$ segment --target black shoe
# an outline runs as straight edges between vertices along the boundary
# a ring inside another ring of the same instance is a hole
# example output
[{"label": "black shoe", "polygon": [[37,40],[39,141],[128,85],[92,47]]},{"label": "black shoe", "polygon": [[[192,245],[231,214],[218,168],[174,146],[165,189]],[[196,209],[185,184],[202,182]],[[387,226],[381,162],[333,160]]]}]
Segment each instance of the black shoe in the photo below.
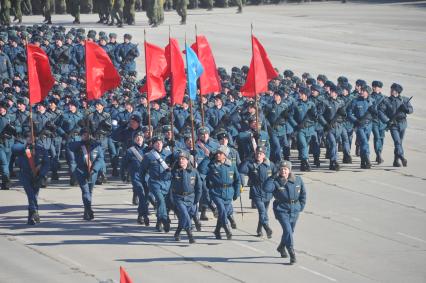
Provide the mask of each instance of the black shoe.
[{"label": "black shoe", "polygon": [[73,21],[73,24],[80,24],[80,20],[76,19]]},{"label": "black shoe", "polygon": [[344,164],[350,164],[352,163],[352,159],[350,155],[346,154],[344,154],[343,161]]},{"label": "black shoe", "polygon": [[84,209],[83,218],[84,220],[89,221],[92,219],[90,215],[89,209],[87,208]]},{"label": "black shoe", "polygon": [[35,211],[33,216],[36,223],[40,223],[41,222],[40,217],[38,211]]},{"label": "black shoe", "polygon": [[224,228],[226,234],[227,240],[231,240],[232,238],[232,234],[231,230],[228,225],[225,225]]},{"label": "black shoe", "polygon": [[113,26],[114,24],[114,22],[110,21],[112,22],[108,23],[108,26]]},{"label": "black shoe", "polygon": [[280,244],[277,248],[276,250],[279,252],[281,257],[283,258],[287,258],[288,256],[284,246]]},{"label": "black shoe", "polygon": [[364,158],[362,157],[361,158],[360,168],[363,169],[368,169],[366,167],[366,163]]},{"label": "black shoe", "polygon": [[330,161],[329,169],[331,170],[338,171],[340,170],[340,167],[338,163],[336,162],[338,161]]},{"label": "black shoe", "polygon": [[158,220],[157,219],[156,228],[157,232],[163,232],[164,230],[163,231],[163,226],[161,222]]},{"label": "black shoe", "polygon": [[117,23],[117,27],[120,28],[124,27],[123,26],[123,23],[119,22],[121,23]]},{"label": "black shoe", "polygon": [[46,188],[47,186],[47,178],[45,177],[44,176],[41,180],[41,186],[39,187],[43,188]]},{"label": "black shoe", "polygon": [[134,192],[133,193],[132,200],[132,204],[134,205],[138,205],[139,203],[138,195]]},{"label": "black shoe", "polygon": [[182,229],[183,228],[178,227],[175,232],[174,237],[175,241],[180,241],[180,233]]},{"label": "black shoe", "polygon": [[232,229],[237,229],[237,226],[233,216],[231,215],[227,217],[229,218],[228,219],[230,223]]},{"label": "black shoe", "polygon": [[301,169],[301,171],[310,172],[311,170],[310,165],[308,160],[302,160],[301,165],[300,171]]},{"label": "black shoe", "polygon": [[189,243],[191,244],[195,243],[195,240],[192,233],[191,229],[186,229],[186,230],[188,237]]},{"label": "black shoe", "polygon": [[403,167],[407,167],[408,162],[407,159],[403,158],[405,157],[400,157],[402,164]]},{"label": "black shoe", "polygon": [[114,177],[118,177],[119,176],[119,172],[117,168],[113,168],[112,172],[112,176]]},{"label": "black shoe", "polygon": [[50,20],[49,20],[45,23],[48,25],[52,25],[52,21]]},{"label": "black shoe", "polygon": [[144,219],[143,215],[141,215],[139,214],[137,218],[137,223],[142,225],[143,223],[144,225]]},{"label": "black shoe", "polygon": [[167,233],[170,231],[170,221],[168,220],[164,220],[163,223],[164,228],[164,232]]},{"label": "black shoe", "polygon": [[399,161],[399,157],[397,156],[394,157],[393,167],[401,167],[401,163]]},{"label": "black shoe", "polygon": [[365,169],[371,169],[371,163],[369,159],[367,157],[365,160]]},{"label": "black shoe", "polygon": [[261,237],[263,236],[262,227],[261,223],[259,221],[258,223],[257,229],[256,231],[256,235],[257,237]]},{"label": "black shoe", "polygon": [[203,221],[208,221],[209,219],[207,216],[206,212],[207,214],[207,212],[205,207],[204,207],[200,209],[202,210],[201,211],[200,220]]},{"label": "black shoe", "polygon": [[10,181],[9,177],[5,176],[4,175],[2,179],[1,190],[9,190],[10,188]]},{"label": "black shoe", "polygon": [[27,223],[29,225],[35,225],[37,223],[34,216],[35,212],[33,211],[29,211]]},{"label": "black shoe", "polygon": [[221,236],[220,230],[221,226],[218,224],[217,224],[215,229],[214,232],[215,238],[219,240],[222,239]]},{"label": "black shoe", "polygon": [[242,7],[238,7],[237,14],[243,13],[242,12]]},{"label": "black shoe", "polygon": [[148,216],[144,216],[143,218],[143,222],[146,227],[150,226],[150,221]]},{"label": "black shoe", "polygon": [[263,228],[265,229],[267,236],[268,239],[271,239],[272,237],[273,232],[269,226],[268,224],[263,224]]},{"label": "black shoe", "polygon": [[383,163],[384,161],[381,155],[382,154],[377,154],[376,159],[376,161],[378,165]]},{"label": "black shoe", "polygon": [[290,264],[292,264],[296,263],[296,259],[295,252],[293,248],[294,247],[290,247],[289,249],[288,247],[288,251],[290,256]]},{"label": "black shoe", "polygon": [[360,147],[361,146],[357,145],[356,146],[355,152],[356,156],[360,156]]},{"label": "black shoe", "polygon": [[314,163],[317,168],[321,167],[320,166],[320,159],[317,157],[314,158]]},{"label": "black shoe", "polygon": [[195,227],[198,232],[202,231],[200,220],[195,216],[196,217],[193,217]]},{"label": "black shoe", "polygon": [[60,180],[59,179],[58,173],[57,172],[53,172],[52,171],[51,180],[56,181]]}]

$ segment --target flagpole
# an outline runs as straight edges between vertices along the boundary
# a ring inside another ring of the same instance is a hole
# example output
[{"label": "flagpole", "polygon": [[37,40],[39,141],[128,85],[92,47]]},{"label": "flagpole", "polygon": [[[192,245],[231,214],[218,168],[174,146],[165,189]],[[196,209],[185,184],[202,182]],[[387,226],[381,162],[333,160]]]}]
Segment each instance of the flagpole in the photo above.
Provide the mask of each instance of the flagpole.
[{"label": "flagpole", "polygon": [[[254,56],[254,52],[253,37],[253,23],[251,23],[251,38],[252,52],[254,75],[254,85],[255,103],[255,107],[256,125],[256,131],[259,135],[260,134],[259,123],[259,116],[258,101],[258,97],[256,91],[256,80],[255,76],[256,72]],[[256,142],[258,143],[258,139]]]},{"label": "flagpole", "polygon": [[[193,109],[192,100],[190,96],[190,105],[189,103],[190,109],[191,128],[192,147],[192,151],[195,152],[195,135]],[[188,59],[187,52],[185,52],[186,65],[187,67],[187,83],[188,93],[190,88],[189,83],[189,72]],[[197,156],[193,155],[194,161],[194,166],[195,168],[197,164],[196,161],[196,157]],[[187,42],[186,33],[185,34],[185,51],[186,51],[187,46]]]},{"label": "flagpole", "polygon": [[[33,117],[33,113],[31,101],[31,93],[29,93],[29,114],[29,118],[31,134],[31,144],[33,145],[31,150],[33,154],[35,138],[34,133]],[[27,64],[27,73],[29,69],[29,60],[28,53],[29,55],[28,48],[28,38],[27,35],[25,40],[26,42]],[[29,92],[31,88],[29,86]],[[27,81],[30,83],[30,80]]]},{"label": "flagpole", "polygon": [[174,117],[173,113],[174,109],[173,92],[173,78],[172,57],[171,38],[171,28],[169,24],[169,50],[170,70],[170,75],[169,79],[170,85],[170,121],[171,129],[172,137],[171,135],[172,144],[171,149],[173,155],[174,152],[174,139],[175,141],[174,132]]},{"label": "flagpole", "polygon": [[144,29],[144,43],[145,57],[145,61],[146,79],[147,99],[147,105],[148,123],[148,132],[149,132],[148,136],[150,139],[152,134],[151,127],[151,122],[150,103],[150,99],[148,81],[148,73],[147,58],[147,54],[146,35],[146,29]]},{"label": "flagpole", "polygon": [[[203,105],[201,97],[202,95],[200,91],[200,96],[199,100],[200,100],[201,113],[201,117],[202,127],[204,127],[205,126],[204,121],[205,118],[203,117],[205,116],[204,113],[204,103]],[[195,33],[197,49],[197,54],[198,52],[198,41],[197,37],[198,33],[197,26],[195,23]],[[186,43],[186,36],[185,38],[185,45]],[[200,87],[201,89],[201,85],[200,83]]]}]

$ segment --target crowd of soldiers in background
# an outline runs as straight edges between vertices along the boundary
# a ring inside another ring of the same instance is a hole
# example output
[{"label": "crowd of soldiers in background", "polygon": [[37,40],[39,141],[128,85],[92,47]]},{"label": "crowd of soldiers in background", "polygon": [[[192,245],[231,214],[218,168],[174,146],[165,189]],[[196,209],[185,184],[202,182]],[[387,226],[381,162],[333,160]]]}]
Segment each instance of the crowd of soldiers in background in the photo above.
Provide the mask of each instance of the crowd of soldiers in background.
[{"label": "crowd of soldiers in background", "polygon": [[226,8],[230,6],[237,6],[237,13],[241,13],[244,5],[277,4],[291,2],[311,2],[311,0],[298,0],[294,1],[280,0],[274,0],[270,1],[262,0],[236,0],[232,1],[226,0],[161,0],[157,1],[153,0],[146,1],[138,0],[38,0],[2,0],[0,7],[0,21],[1,25],[10,25],[11,21],[10,16],[14,17],[12,21],[21,24],[23,15],[42,14],[45,18],[44,22],[48,24],[52,24],[52,14],[63,14],[67,13],[74,17],[73,24],[80,24],[80,13],[98,13],[99,17],[98,23],[109,24],[107,25],[122,27],[124,23],[131,25],[135,25],[135,12],[145,11],[149,20],[149,25],[156,27],[164,21],[164,11],[168,11],[175,10],[181,18],[181,24],[185,24],[187,16],[187,9],[193,9],[204,8],[210,11],[215,7]]},{"label": "crowd of soldiers in background", "polygon": [[[249,70],[248,66],[235,67],[229,72],[223,68],[218,68],[222,92],[201,96],[191,103],[189,97],[185,96],[182,104],[171,108],[169,97],[148,103],[146,94],[139,92],[146,79],[138,80],[135,60],[139,55],[138,46],[131,42],[132,36],[126,33],[120,44],[116,35],[80,28],[67,30],[60,26],[36,25],[29,26],[1,27],[0,34],[0,165],[2,177],[1,189],[8,189],[16,164],[15,160],[31,137],[25,44],[29,42],[38,45],[48,54],[56,82],[47,99],[34,106],[32,118],[36,147],[44,153],[37,176],[20,177],[25,187],[35,186],[46,187],[49,174],[52,181],[59,180],[58,170],[65,164],[70,186],[79,184],[83,193],[84,219],[92,220],[91,197],[93,186],[107,181],[107,176],[133,182],[133,204],[138,204],[138,223],[149,225],[147,208],[150,201],[157,210],[157,230],[170,229],[169,209],[166,196],[177,192],[170,188],[170,176],[166,174],[178,158],[188,159],[194,168],[199,168],[202,191],[195,199],[200,199],[201,220],[208,220],[206,212],[209,207],[220,218],[215,235],[220,239],[220,228],[224,227],[228,238],[227,220],[236,227],[229,204],[239,196],[239,173],[249,176],[250,195],[259,211],[258,236],[264,227],[269,237],[272,232],[267,224],[264,200],[256,202],[256,198],[265,199],[264,193],[254,193],[267,177],[274,176],[273,164],[282,164],[281,168],[292,168],[285,160],[300,160],[300,171],[311,171],[312,157],[315,168],[321,168],[324,157],[329,160],[328,170],[339,171],[341,163],[352,164],[353,153],[361,158],[361,169],[371,169],[369,138],[372,132],[377,165],[385,162],[382,155],[385,133],[389,131],[394,143],[393,167],[408,166],[402,144],[407,124],[406,115],[412,113],[411,98],[401,96],[403,87],[396,82],[387,88],[389,95],[382,94],[383,83],[375,80],[370,84],[361,79],[356,80],[354,88],[346,77],[340,76],[335,83],[322,74],[315,77],[306,72],[300,77],[287,69],[269,83],[269,90],[260,96],[258,103],[252,98],[243,97],[240,91]],[[95,101],[86,101],[84,40],[96,41],[106,52],[122,77],[121,86]],[[230,188],[234,190],[224,207],[217,207],[221,202],[211,196],[215,188]],[[229,175],[209,165],[209,161],[219,157],[230,161]],[[90,142],[89,155],[94,159],[86,161],[86,155],[74,143]],[[35,224],[38,218],[31,211],[37,211],[37,203],[32,206],[28,223]],[[198,208],[192,214],[199,228]],[[97,169],[85,176],[85,166]],[[166,80],[166,91],[170,93],[170,82]],[[260,171],[259,162],[268,166]],[[343,151],[343,158],[339,159],[339,151]],[[178,188],[191,188],[192,184]]]}]

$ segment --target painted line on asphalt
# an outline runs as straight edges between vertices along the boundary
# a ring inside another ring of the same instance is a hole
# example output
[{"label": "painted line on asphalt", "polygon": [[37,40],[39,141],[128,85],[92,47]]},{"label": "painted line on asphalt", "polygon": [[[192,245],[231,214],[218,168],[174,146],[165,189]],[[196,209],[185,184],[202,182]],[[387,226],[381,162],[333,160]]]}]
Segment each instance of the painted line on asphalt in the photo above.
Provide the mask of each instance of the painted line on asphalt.
[{"label": "painted line on asphalt", "polygon": [[81,264],[61,254],[58,254],[59,257],[65,260],[74,265],[80,267],[84,267]]},{"label": "painted line on asphalt", "polygon": [[403,233],[399,232],[397,234],[401,235],[402,236],[415,240],[425,243],[426,243],[426,241],[420,238]]},{"label": "painted line on asphalt", "polygon": [[316,271],[313,270],[303,266],[299,265],[298,267],[301,269],[316,275],[318,276],[326,279],[333,282],[337,282],[337,280],[333,278]]},{"label": "painted line on asphalt", "polygon": [[409,190],[393,185],[378,181],[374,180],[366,180],[368,181],[375,184],[384,186],[395,189],[401,191],[413,194],[418,196],[425,197],[426,197],[426,194],[414,191]]},{"label": "painted line on asphalt", "polygon": [[248,245],[233,241],[232,243],[234,243],[234,244],[245,248],[256,252],[259,253],[265,254],[265,252],[261,250],[254,248]]}]

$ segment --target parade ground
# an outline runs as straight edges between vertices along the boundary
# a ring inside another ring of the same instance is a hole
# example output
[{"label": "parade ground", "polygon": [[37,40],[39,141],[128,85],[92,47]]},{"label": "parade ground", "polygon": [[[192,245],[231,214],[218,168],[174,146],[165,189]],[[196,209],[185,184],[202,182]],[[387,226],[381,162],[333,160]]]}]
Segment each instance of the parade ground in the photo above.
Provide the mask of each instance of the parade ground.
[{"label": "parade ground", "polygon": [[[151,210],[151,227],[136,224],[137,210],[131,203],[132,192],[130,184],[109,178],[108,183],[95,187],[93,199],[94,221],[83,221],[81,192],[78,186],[70,187],[65,166],[61,170],[60,179],[41,191],[39,197],[41,225],[27,226],[27,198],[15,178],[11,191],[0,191],[0,282],[62,282],[119,282],[119,266],[124,267],[135,283],[150,282],[419,282],[426,282],[426,56],[426,2],[362,1],[343,4],[335,1],[321,3],[254,6],[244,7],[243,14],[236,14],[236,8],[205,10],[188,10],[187,26],[179,25],[180,17],[174,12],[165,12],[165,23],[157,28],[150,28],[145,13],[136,13],[136,25],[119,29],[94,23],[98,20],[98,15],[81,15],[81,28],[117,33],[121,40],[123,33],[132,33],[134,42],[139,44],[141,55],[136,61],[141,79],[145,73],[143,52],[144,30],[148,41],[163,46],[167,45],[169,28],[183,50],[186,35],[188,43],[193,44],[196,24],[199,34],[205,35],[210,42],[217,64],[229,70],[234,66],[249,65],[251,56],[250,23],[254,24],[254,33],[266,49],[273,64],[281,72],[291,68],[299,77],[304,71],[313,75],[324,74],[334,81],[342,74],[352,83],[361,78],[367,81],[380,80],[384,83],[383,93],[389,96],[389,87],[395,81],[404,87],[403,96],[412,97],[414,113],[408,116],[408,127],[404,143],[408,167],[393,168],[393,142],[387,131],[383,155],[385,162],[368,170],[360,170],[359,157],[354,157],[354,164],[343,164],[340,172],[329,171],[323,148],[321,168],[301,174],[296,150],[292,152],[295,173],[303,176],[307,189],[307,204],[298,221],[295,234],[296,264],[291,266],[276,250],[282,232],[270,209],[270,223],[274,232],[271,239],[255,237],[258,215],[251,207],[247,187],[242,195],[243,215],[238,200],[233,204],[238,228],[233,233],[233,240],[216,240],[213,234],[215,220],[209,212],[210,221],[203,221],[203,232],[194,232],[197,243],[189,245],[184,232],[179,243],[172,238],[178,220],[172,213],[172,229],[168,234],[155,232],[155,212]],[[68,15],[52,15],[53,24],[72,27],[73,18]],[[23,24],[42,23],[42,16],[26,16]],[[372,162],[375,157],[371,144]]]}]

